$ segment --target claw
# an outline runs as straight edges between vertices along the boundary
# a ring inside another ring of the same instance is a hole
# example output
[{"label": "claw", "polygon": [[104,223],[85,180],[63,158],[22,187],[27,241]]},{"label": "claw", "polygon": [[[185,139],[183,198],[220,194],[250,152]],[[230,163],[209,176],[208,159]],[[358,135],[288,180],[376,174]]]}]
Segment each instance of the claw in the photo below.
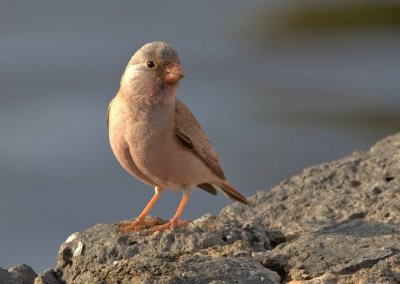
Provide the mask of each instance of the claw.
[{"label": "claw", "polygon": [[164,224],[156,226],[147,232],[148,235],[154,234],[154,233],[176,228],[181,227],[185,227],[191,223],[191,222],[186,220],[182,221],[176,220],[171,219],[170,221]]},{"label": "claw", "polygon": [[154,226],[161,225],[163,224],[162,220],[153,217],[151,218],[146,220],[140,219],[138,219],[127,225],[122,225],[120,228],[120,232],[125,233],[127,233],[133,231],[138,231],[140,230],[149,228]]}]

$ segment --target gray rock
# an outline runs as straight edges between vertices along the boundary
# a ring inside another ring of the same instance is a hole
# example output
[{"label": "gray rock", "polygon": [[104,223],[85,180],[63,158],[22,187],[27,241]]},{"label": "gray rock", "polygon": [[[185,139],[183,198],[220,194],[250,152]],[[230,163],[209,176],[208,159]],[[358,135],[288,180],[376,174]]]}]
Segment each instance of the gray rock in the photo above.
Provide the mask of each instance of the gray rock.
[{"label": "gray rock", "polygon": [[42,274],[41,272],[35,280],[34,284],[64,284],[64,282],[61,278],[61,275],[56,271],[52,269],[46,269]]},{"label": "gray rock", "polygon": [[267,269],[251,258],[251,253],[255,251],[264,251],[270,247],[264,228],[254,223],[248,223],[242,224],[235,221],[222,221],[215,216],[207,215],[187,227],[148,236],[143,232],[124,234],[119,233],[119,224],[107,225],[103,224],[97,225],[83,232],[73,234],[61,247],[57,263],[57,268],[62,274],[64,280],[68,283],[84,283],[90,281],[98,283],[127,283],[131,281],[136,281],[146,283],[158,282],[163,283],[203,283],[218,280],[222,283],[279,283],[279,275]]},{"label": "gray rock", "polygon": [[231,220],[251,222],[253,221],[283,233],[286,242],[256,257],[267,267],[278,272],[285,281],[297,281],[313,283],[400,283],[399,247],[400,241],[400,133],[389,137],[379,142],[366,152],[356,152],[342,159],[306,169],[301,173],[281,183],[270,191],[258,192],[251,200],[253,207],[246,209],[233,204],[221,211],[221,217]]},{"label": "gray rock", "polygon": [[[399,256],[400,248],[400,226],[386,223],[381,223],[362,220],[354,220],[335,227],[321,230],[316,232],[303,234],[295,240],[278,246],[273,250],[268,252],[262,262],[264,266],[279,270],[287,275],[287,279],[294,280],[308,280],[321,276],[326,273],[337,276],[336,280],[355,273],[359,271],[369,269],[378,263],[395,255]],[[385,270],[389,270],[392,268],[386,265]]]},{"label": "gray rock", "polygon": [[25,264],[19,264],[7,270],[0,267],[0,283],[3,284],[32,284],[37,276],[37,275],[32,268]]},{"label": "gray rock", "polygon": [[275,229],[284,233],[286,237],[294,236],[300,233],[316,231],[323,227],[334,226],[346,220],[361,219],[400,224],[400,133],[389,137],[379,142],[366,152],[356,152],[342,159],[308,168],[298,175],[284,181],[270,191],[260,191],[250,199],[252,205],[249,209],[234,203],[227,207],[221,212],[221,216],[227,219],[242,222],[256,222],[270,229]]},{"label": "gray rock", "polygon": [[[61,246],[55,271],[49,271],[40,275],[42,283],[50,283],[43,279],[53,279],[55,284],[64,281],[71,283],[274,283],[284,282],[303,283],[400,283],[400,133],[384,139],[365,152],[356,152],[342,159],[308,168],[298,175],[284,181],[270,191],[262,191],[250,198],[252,204],[248,207],[235,203],[224,209],[218,216],[206,215],[187,227],[148,236],[145,232],[122,234],[118,231],[119,224],[100,224],[83,232],[75,233]],[[0,270],[1,278],[4,271]]]}]

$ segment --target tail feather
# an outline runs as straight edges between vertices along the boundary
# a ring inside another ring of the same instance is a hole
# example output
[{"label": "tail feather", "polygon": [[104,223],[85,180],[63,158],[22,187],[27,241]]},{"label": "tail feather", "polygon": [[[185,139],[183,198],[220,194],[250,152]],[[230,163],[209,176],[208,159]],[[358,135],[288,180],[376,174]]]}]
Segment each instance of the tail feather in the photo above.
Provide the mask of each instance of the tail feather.
[{"label": "tail feather", "polygon": [[227,182],[226,181],[222,181],[217,187],[222,190],[224,194],[228,197],[233,200],[238,201],[244,204],[249,205],[249,203],[247,199],[239,192],[234,188]]},{"label": "tail feather", "polygon": [[217,195],[217,188],[215,188],[212,184],[206,183],[201,183],[203,184],[199,184],[196,186],[206,191],[211,194],[216,195]]}]

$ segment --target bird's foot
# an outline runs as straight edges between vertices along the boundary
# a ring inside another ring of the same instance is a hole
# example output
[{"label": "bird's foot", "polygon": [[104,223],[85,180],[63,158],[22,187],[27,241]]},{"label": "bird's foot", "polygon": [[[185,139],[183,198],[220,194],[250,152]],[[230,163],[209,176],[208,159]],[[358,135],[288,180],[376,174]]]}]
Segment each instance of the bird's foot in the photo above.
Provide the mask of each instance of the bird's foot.
[{"label": "bird's foot", "polygon": [[127,225],[122,225],[120,228],[120,232],[125,233],[127,233],[133,231],[138,231],[144,229],[149,228],[154,226],[163,224],[162,220],[153,217],[149,219],[137,219],[131,223]]},{"label": "bird's foot", "polygon": [[186,220],[182,221],[178,220],[175,220],[171,219],[170,221],[162,225],[160,225],[156,226],[147,232],[149,236],[150,235],[154,233],[164,231],[169,229],[173,229],[179,227],[184,227],[190,224],[191,222]]}]

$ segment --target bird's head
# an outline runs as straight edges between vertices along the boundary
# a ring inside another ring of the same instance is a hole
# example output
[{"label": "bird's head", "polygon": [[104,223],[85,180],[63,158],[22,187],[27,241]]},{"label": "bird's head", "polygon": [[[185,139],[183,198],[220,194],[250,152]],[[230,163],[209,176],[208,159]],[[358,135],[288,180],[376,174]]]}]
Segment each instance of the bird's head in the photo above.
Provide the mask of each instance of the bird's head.
[{"label": "bird's head", "polygon": [[121,87],[127,88],[132,92],[139,96],[153,96],[162,93],[175,93],[180,81],[184,76],[184,72],[180,64],[180,61],[176,50],[169,44],[162,42],[153,42],[144,45],[133,55],[128,64],[121,80]]}]

